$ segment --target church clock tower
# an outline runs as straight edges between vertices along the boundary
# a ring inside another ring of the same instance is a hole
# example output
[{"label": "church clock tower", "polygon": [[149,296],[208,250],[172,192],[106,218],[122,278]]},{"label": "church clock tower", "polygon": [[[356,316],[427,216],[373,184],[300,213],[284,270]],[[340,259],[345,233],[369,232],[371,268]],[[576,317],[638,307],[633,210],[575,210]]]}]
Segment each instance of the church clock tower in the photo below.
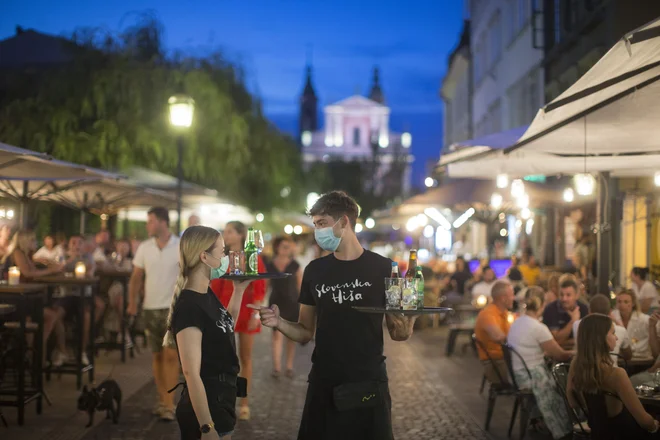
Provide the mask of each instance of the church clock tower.
[{"label": "church clock tower", "polygon": [[300,99],[299,130],[299,141],[302,146],[305,147],[310,145],[312,141],[312,135],[318,128],[318,116],[317,107],[318,101],[312,82],[312,69],[310,65],[307,65],[306,80],[304,89]]}]

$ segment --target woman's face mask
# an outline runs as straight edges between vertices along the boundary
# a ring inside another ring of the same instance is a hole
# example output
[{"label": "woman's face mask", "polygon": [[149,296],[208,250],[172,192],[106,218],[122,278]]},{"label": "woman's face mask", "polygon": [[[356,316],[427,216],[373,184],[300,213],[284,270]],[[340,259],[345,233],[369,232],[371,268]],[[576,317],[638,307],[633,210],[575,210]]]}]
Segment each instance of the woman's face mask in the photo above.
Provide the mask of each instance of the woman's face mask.
[{"label": "woman's face mask", "polygon": [[210,273],[210,280],[218,279],[225,275],[229,266],[229,256],[225,255],[224,257],[220,258],[214,256],[206,251],[207,256],[208,256],[215,260],[220,261],[220,266],[215,268],[205,263],[211,270]]},{"label": "woman's face mask", "polygon": [[[324,250],[331,252],[335,252],[337,249],[341,241],[341,237],[336,237],[333,230],[334,226],[338,224],[341,219],[336,221],[332,226],[318,229],[315,229],[315,239],[319,246]],[[344,232],[342,228],[342,236]]]}]

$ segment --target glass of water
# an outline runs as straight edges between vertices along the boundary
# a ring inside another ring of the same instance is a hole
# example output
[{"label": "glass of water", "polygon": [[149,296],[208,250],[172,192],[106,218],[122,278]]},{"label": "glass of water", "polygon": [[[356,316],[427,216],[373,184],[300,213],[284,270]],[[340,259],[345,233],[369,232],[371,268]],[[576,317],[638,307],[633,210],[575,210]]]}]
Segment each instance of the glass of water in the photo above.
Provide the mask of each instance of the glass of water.
[{"label": "glass of water", "polygon": [[399,278],[385,278],[386,307],[386,309],[391,310],[396,310],[401,309],[402,289],[403,283],[403,279]]},{"label": "glass of water", "polygon": [[402,292],[402,298],[401,302],[403,310],[413,310],[417,309],[417,279],[403,279]]},{"label": "glass of water", "polygon": [[245,255],[244,251],[229,251],[229,275],[244,275],[245,271]]}]

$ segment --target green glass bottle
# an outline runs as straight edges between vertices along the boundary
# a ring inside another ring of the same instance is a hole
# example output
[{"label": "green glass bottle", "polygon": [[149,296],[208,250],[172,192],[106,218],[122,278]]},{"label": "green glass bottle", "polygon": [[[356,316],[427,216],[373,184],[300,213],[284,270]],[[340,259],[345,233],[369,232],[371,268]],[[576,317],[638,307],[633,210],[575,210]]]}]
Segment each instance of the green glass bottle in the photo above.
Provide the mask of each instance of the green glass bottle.
[{"label": "green glass bottle", "polygon": [[425,285],[422,270],[422,265],[417,265],[415,269],[416,290],[417,292],[417,309],[424,309],[424,289]]},{"label": "green glass bottle", "polygon": [[258,275],[258,249],[255,242],[255,234],[253,228],[249,228],[247,233],[247,237],[244,248],[246,268],[246,275]]}]

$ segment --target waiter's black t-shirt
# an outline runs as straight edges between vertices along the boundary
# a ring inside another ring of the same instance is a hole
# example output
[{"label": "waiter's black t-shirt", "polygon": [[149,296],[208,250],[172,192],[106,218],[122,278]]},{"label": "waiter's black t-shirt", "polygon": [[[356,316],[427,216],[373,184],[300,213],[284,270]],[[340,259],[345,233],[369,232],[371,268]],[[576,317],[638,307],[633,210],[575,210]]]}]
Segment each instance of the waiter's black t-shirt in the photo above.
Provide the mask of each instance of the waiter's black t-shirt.
[{"label": "waiter's black t-shirt", "polygon": [[200,377],[214,377],[222,373],[238,375],[239,369],[239,363],[236,353],[234,330],[234,322],[231,316],[209,287],[208,293],[203,294],[190,290],[182,290],[175,306],[172,319],[172,328],[175,335],[186,328],[191,327],[198,327],[202,332],[202,355]]},{"label": "waiter's black t-shirt", "polygon": [[382,378],[382,365],[385,359],[383,355],[383,314],[365,314],[352,309],[353,306],[385,307],[385,292],[384,279],[390,276],[391,268],[391,260],[367,250],[357,259],[350,261],[337,260],[333,254],[313,261],[306,267],[303,278],[299,303],[316,307],[317,316],[316,343],[312,357],[314,376],[338,383]]}]

